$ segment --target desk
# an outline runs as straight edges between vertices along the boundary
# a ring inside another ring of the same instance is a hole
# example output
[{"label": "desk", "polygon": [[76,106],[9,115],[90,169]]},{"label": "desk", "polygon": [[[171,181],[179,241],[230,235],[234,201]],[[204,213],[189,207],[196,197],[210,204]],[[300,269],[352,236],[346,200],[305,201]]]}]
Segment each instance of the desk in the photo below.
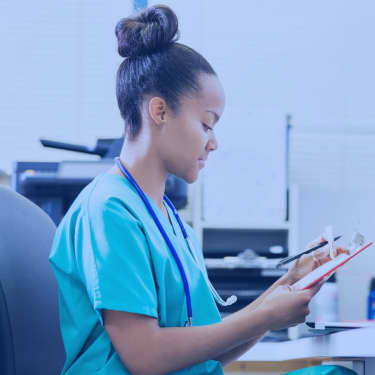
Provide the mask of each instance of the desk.
[{"label": "desk", "polygon": [[277,362],[305,360],[315,364],[315,361],[352,361],[354,370],[360,375],[375,375],[375,328],[364,328],[345,331],[328,335],[312,337],[278,343],[273,343],[261,342],[257,344],[250,350],[239,358],[237,362],[245,362],[250,364],[256,362]]}]

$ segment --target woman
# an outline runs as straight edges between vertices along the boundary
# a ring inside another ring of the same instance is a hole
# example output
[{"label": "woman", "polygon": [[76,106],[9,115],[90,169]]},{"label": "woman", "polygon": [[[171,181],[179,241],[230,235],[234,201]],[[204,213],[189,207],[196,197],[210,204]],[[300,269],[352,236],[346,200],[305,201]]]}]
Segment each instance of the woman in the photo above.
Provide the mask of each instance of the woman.
[{"label": "woman", "polygon": [[125,140],[119,159],[110,171],[99,176],[81,192],[58,228],[50,258],[59,285],[60,295],[61,327],[67,356],[63,374],[163,374],[171,372],[181,374],[222,374],[222,367],[237,358],[259,340],[268,330],[285,328],[304,321],[310,300],[319,288],[303,291],[294,290],[289,286],[328,258],[326,251],[317,254],[315,259],[306,255],[256,301],[222,321],[215,302],[225,304],[215,292],[208,280],[201,249],[191,228],[184,223],[181,228],[171,205],[163,198],[167,174],[172,173],[191,183],[195,181],[209,154],[218,148],[214,130],[224,110],[224,92],[219,80],[209,63],[199,54],[187,46],[177,43],[178,23],[175,14],[166,6],[154,6],[134,17],[121,20],[116,27],[119,54],[125,58],[117,73],[117,98],[120,111],[125,123]]}]

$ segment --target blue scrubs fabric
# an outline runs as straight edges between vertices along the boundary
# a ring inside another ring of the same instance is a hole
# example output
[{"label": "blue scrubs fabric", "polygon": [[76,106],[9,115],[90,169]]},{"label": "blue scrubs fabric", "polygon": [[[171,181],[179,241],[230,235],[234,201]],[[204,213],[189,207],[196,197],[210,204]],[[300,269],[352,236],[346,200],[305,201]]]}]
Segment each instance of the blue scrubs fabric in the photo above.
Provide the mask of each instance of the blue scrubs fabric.
[{"label": "blue scrubs fabric", "polygon": [[[62,374],[72,375],[79,374],[130,374],[115,350],[103,326],[102,313],[104,309],[116,310],[145,315],[158,319],[159,327],[183,327],[187,317],[186,299],[180,272],[171,253],[142,200],[127,179],[115,174],[107,173],[100,175],[81,192],[58,227],[49,259],[57,280],[59,289],[60,322],[67,358]],[[193,230],[184,223],[194,245],[199,263],[198,265],[189,250],[176,220],[171,210],[167,207],[172,225],[153,201],[149,200],[178,254],[186,272],[191,294],[194,326],[213,324],[219,322],[221,318],[204,276],[205,269],[203,255]],[[211,360],[180,371],[173,374],[224,374],[219,362]]]},{"label": "blue scrubs fabric", "polygon": [[331,365],[322,365],[320,366],[315,366],[307,368],[301,369],[285,374],[286,375],[356,375],[357,373],[350,369],[341,366]]}]

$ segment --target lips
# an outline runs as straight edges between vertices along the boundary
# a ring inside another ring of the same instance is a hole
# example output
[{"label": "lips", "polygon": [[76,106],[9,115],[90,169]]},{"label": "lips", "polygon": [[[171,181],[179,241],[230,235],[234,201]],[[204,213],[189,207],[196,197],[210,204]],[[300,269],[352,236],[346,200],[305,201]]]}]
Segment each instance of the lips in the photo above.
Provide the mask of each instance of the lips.
[{"label": "lips", "polygon": [[205,160],[206,162],[207,158],[200,158],[199,160],[198,158],[198,163],[200,168],[203,168],[205,165]]}]

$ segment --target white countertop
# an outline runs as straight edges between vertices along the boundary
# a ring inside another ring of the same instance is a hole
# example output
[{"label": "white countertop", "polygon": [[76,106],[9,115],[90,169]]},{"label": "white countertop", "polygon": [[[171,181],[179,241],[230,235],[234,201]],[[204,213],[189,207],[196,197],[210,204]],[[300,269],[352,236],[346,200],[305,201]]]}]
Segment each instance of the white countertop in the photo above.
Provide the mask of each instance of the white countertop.
[{"label": "white countertop", "polygon": [[375,357],[375,328],[363,328],[359,329],[354,329],[328,335],[317,336],[282,342],[260,342],[238,359],[238,361],[282,361],[317,357],[344,358],[368,358]]}]

